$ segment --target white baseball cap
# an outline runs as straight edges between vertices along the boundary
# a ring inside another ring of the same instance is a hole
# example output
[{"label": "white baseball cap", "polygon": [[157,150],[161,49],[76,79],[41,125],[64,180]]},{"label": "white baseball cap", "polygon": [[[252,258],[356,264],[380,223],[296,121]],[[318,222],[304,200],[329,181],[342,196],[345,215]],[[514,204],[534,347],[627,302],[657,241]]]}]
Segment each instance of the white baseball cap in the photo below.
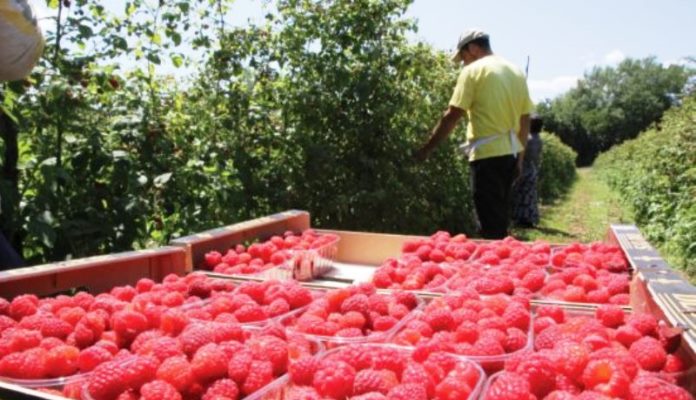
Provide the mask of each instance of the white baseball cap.
[{"label": "white baseball cap", "polygon": [[456,49],[451,57],[452,61],[457,62],[461,61],[461,57],[460,53],[462,48],[472,41],[483,38],[487,38],[490,36],[488,34],[477,28],[473,28],[465,31],[460,36],[457,43]]}]

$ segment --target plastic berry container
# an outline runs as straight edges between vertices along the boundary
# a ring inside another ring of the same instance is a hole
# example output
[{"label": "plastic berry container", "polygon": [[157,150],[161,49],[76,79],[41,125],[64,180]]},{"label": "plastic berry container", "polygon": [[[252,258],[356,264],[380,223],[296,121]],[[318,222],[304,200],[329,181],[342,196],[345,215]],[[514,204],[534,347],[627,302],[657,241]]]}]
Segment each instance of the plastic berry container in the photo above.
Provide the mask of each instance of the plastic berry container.
[{"label": "plastic berry container", "polygon": [[308,281],[323,276],[332,269],[337,256],[340,237],[337,236],[330,241],[316,248],[304,250],[287,250],[288,256],[284,263],[279,266],[262,271],[253,276],[269,279]]},{"label": "plastic berry container", "polygon": [[4,377],[0,377],[0,381],[32,390],[38,391],[55,396],[63,396],[69,398],[73,398],[80,393],[83,384],[89,376],[89,373],[82,373],[64,377],[48,379],[16,379]]},{"label": "plastic berry container", "polygon": [[[257,392],[247,398],[246,400],[293,400],[298,398],[298,394],[302,387],[293,384],[290,379],[290,375],[286,374]],[[466,365],[474,369],[478,376],[477,381],[468,397],[460,399],[463,400],[473,400],[478,399],[486,381],[486,375],[479,365],[471,360],[447,353],[446,357],[450,357],[457,365]],[[386,348],[395,350],[402,354],[406,360],[411,360],[413,349],[387,344],[367,343],[369,344],[355,344],[358,348],[363,348],[365,354],[370,354],[377,350]],[[318,356],[321,360],[328,358],[346,348],[344,347],[339,347],[322,353]]]}]

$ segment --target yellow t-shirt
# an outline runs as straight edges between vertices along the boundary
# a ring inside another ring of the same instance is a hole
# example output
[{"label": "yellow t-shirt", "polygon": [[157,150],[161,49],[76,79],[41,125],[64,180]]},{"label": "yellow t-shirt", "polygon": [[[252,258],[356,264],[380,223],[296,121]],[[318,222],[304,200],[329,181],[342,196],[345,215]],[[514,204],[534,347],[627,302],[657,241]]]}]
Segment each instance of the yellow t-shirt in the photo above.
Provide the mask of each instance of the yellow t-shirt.
[{"label": "yellow t-shirt", "polygon": [[[470,156],[470,161],[487,158],[513,154],[513,144],[510,137],[509,131],[520,132],[520,115],[529,114],[533,111],[534,105],[530,98],[525,76],[519,68],[506,60],[495,55],[488,55],[464,67],[460,74],[449,105],[467,111],[469,119],[467,130],[467,142],[472,143],[482,138],[499,135],[496,139],[481,144],[474,149]],[[516,134],[512,138],[516,151],[521,151],[522,147]]]}]

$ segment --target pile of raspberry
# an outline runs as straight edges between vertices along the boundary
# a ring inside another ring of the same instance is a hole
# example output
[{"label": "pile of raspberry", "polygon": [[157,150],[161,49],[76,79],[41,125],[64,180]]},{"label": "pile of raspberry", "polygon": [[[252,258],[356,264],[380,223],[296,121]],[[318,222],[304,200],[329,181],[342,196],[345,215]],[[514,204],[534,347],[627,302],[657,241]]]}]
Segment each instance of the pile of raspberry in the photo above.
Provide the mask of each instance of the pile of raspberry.
[{"label": "pile of raspberry", "polygon": [[272,318],[279,317],[309,305],[314,299],[314,294],[309,290],[295,281],[278,281],[272,280],[260,282],[245,282],[241,284],[232,292],[216,292],[203,304],[199,305],[195,303],[187,307],[186,313],[188,317],[201,320],[225,322],[256,323],[265,322]]},{"label": "pile of raspberry", "polygon": [[394,292],[390,294],[380,294],[372,284],[363,284],[328,291],[324,296],[316,300],[298,317],[286,320],[282,323],[293,330],[301,333],[325,337],[348,338],[361,338],[375,340],[383,337],[396,327],[402,319],[407,318],[415,308],[419,307],[419,301],[413,293],[407,292]]},{"label": "pile of raspberry", "polygon": [[349,345],[335,349],[321,358],[309,357],[290,366],[289,371],[291,385],[287,390],[285,398],[311,400],[337,399],[366,400],[387,400],[467,399],[476,397],[480,385],[484,377],[481,370],[471,362],[442,352],[434,352],[424,359],[417,359],[408,351],[387,346],[367,345]]},{"label": "pile of raspberry", "polygon": [[287,230],[282,236],[276,235],[265,241],[251,244],[247,247],[241,244],[224,252],[212,251],[205,254],[205,259],[201,268],[224,274],[255,274],[283,264],[291,257],[292,252],[313,249],[319,249],[334,243],[338,240],[338,236],[333,234],[320,234],[312,229],[308,229],[298,234]]},{"label": "pile of raspberry", "polygon": [[551,259],[551,266],[557,269],[587,265],[597,270],[603,270],[614,273],[629,273],[629,266],[627,261],[620,246],[599,242],[595,242],[584,244],[575,242],[565,246],[554,250]]},{"label": "pile of raspberry", "polygon": [[598,269],[588,264],[581,264],[577,266],[570,266],[557,270],[550,275],[540,293],[544,299],[556,300],[570,302],[625,305],[629,304],[630,299],[629,292],[630,277],[628,273],[612,273],[605,269]]},{"label": "pile of raspberry", "polygon": [[453,274],[454,270],[448,267],[450,263],[468,260],[477,248],[477,244],[469,240],[465,235],[461,234],[452,237],[448,232],[439,231],[427,238],[410,240],[405,242],[402,247],[402,254],[397,258],[391,258],[387,260],[375,271],[372,281],[376,287],[381,288],[412,290],[432,290],[441,288]]},{"label": "pile of raspberry", "polygon": [[[474,359],[485,360],[507,356],[528,347],[531,324],[532,322],[529,303],[525,298],[499,295],[482,298],[474,291],[470,290],[456,295],[451,294],[443,297],[434,299],[422,309],[415,312],[416,317],[405,326],[392,340],[395,344],[406,346],[416,346],[415,354],[428,354],[435,351],[443,351],[468,356]],[[498,363],[485,363],[484,368],[489,369]]]},{"label": "pile of raspberry", "polygon": [[111,359],[119,350],[128,348],[142,332],[158,329],[171,330],[186,323],[188,318],[181,309],[186,304],[200,302],[203,298],[214,296],[218,293],[227,293],[235,287],[229,282],[211,279],[199,274],[192,274],[182,278],[175,275],[167,276],[160,284],[148,279],[142,279],[134,286],[115,287],[110,292],[94,296],[85,292],[80,292],[73,296],[60,296],[41,299],[29,294],[17,296],[10,302],[0,298],[0,376],[15,379],[46,379],[69,376],[90,371],[97,365]]},{"label": "pile of raspberry", "polygon": [[627,316],[620,307],[613,305],[601,305],[594,315],[568,315],[561,307],[543,306],[538,309],[534,323],[535,338],[533,351],[518,353],[505,362],[504,372],[494,378],[486,396],[486,400],[537,399],[555,400],[572,399],[613,399],[650,400],[665,399],[682,400],[691,399],[690,395],[675,383],[679,374],[685,371],[686,364],[673,352],[677,347],[670,330],[662,325],[651,314],[637,313]]},{"label": "pile of raspberry", "polygon": [[312,355],[317,350],[312,343],[299,336],[286,337],[282,331],[274,330],[251,333],[235,323],[221,323],[202,322],[189,324],[178,336],[156,335],[130,351],[122,350],[111,360],[96,367],[83,383],[80,394],[82,399],[101,400],[125,399],[154,400],[175,400],[190,399],[213,400],[236,400],[256,392],[287,372],[288,366]]},{"label": "pile of raspberry", "polygon": [[550,247],[548,243],[540,241],[531,243],[520,242],[513,238],[509,237],[502,240],[481,244],[470,261],[453,264],[457,272],[447,284],[447,291],[456,291],[472,289],[483,295],[504,294],[531,297],[543,287],[547,278],[546,268],[549,262]]}]

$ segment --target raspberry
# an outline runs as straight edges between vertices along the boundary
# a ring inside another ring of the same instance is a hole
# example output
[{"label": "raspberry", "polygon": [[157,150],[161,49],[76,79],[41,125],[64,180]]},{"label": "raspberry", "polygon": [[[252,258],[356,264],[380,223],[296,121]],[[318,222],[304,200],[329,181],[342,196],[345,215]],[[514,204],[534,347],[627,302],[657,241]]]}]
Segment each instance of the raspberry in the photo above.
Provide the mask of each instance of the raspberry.
[{"label": "raspberry", "polygon": [[287,290],[288,296],[287,300],[292,310],[303,307],[310,304],[313,300],[313,296],[310,290],[301,286],[298,284],[293,284],[288,286]]},{"label": "raspberry", "polygon": [[157,330],[149,330],[139,334],[130,344],[130,350],[135,353],[139,351],[146,343],[153,339],[157,338],[162,337],[162,333]]},{"label": "raspberry", "polygon": [[271,382],[274,378],[273,373],[273,367],[272,362],[255,360],[251,364],[247,378],[241,388],[244,395],[248,395],[260,389]]},{"label": "raspberry", "polygon": [[425,388],[417,384],[411,384],[401,384],[391,389],[387,395],[387,399],[392,400],[427,400],[427,393]]},{"label": "raspberry", "polygon": [[572,393],[567,391],[558,390],[555,390],[545,397],[544,400],[577,400],[577,396]]},{"label": "raspberry", "polygon": [[320,367],[314,375],[313,382],[313,386],[320,395],[337,399],[341,399],[351,395],[353,385],[356,374],[355,369],[351,366],[343,361],[331,360],[326,359],[322,362]]},{"label": "raspberry", "polygon": [[286,300],[281,298],[274,300],[271,304],[266,307],[265,312],[269,317],[274,317],[282,315],[288,313],[290,310],[290,306]]},{"label": "raspberry", "polygon": [[340,308],[341,312],[345,314],[350,311],[354,311],[362,313],[364,315],[368,315],[369,311],[369,302],[368,297],[364,294],[357,294],[348,298],[343,301]]},{"label": "raspberry", "polygon": [[41,348],[35,348],[26,351],[9,354],[0,360],[0,376],[4,376],[12,378],[25,379],[38,379],[45,378],[47,370],[47,353],[45,349]]},{"label": "raspberry", "polygon": [[193,374],[200,382],[206,382],[221,378],[226,376],[228,372],[228,362],[224,354],[215,343],[210,343],[199,348],[196,352],[191,361],[191,366]]},{"label": "raspberry", "polygon": [[271,362],[273,366],[274,375],[279,375],[285,372],[287,363],[288,355],[287,343],[275,336],[260,336],[250,339],[245,343],[246,347],[250,349],[254,358],[261,360],[267,360]]},{"label": "raspberry", "polygon": [[431,327],[435,331],[440,331],[442,330],[449,331],[456,329],[452,315],[450,310],[446,308],[438,308],[424,315],[425,320]]},{"label": "raspberry", "polygon": [[293,383],[297,385],[311,385],[313,380],[314,375],[321,365],[321,361],[317,358],[312,356],[304,357],[296,361],[289,364],[288,372]]},{"label": "raspberry", "polygon": [[140,400],[160,400],[164,399],[171,400],[181,400],[182,398],[181,394],[170,384],[161,380],[155,380],[143,385],[140,390]]},{"label": "raspberry", "polygon": [[237,385],[233,380],[229,379],[220,379],[212,384],[206,391],[201,400],[210,400],[223,399],[236,400],[239,395],[239,389]]},{"label": "raspberry", "polygon": [[530,396],[531,388],[529,383],[525,377],[515,373],[503,372],[493,381],[485,397],[488,400],[530,400]]},{"label": "raspberry", "polygon": [[16,320],[16,321],[20,321],[23,317],[32,315],[36,313],[38,309],[39,301],[38,297],[30,294],[26,294],[15,297],[11,302],[9,306],[8,311],[9,316]]},{"label": "raspberry", "polygon": [[633,343],[641,338],[642,334],[637,329],[629,325],[625,325],[618,328],[615,332],[615,339],[619,342],[625,346],[623,347],[629,348]]},{"label": "raspberry", "polygon": [[506,353],[511,353],[522,349],[527,346],[528,342],[528,338],[527,334],[523,331],[517,328],[509,328],[507,331],[507,336],[502,343]]},{"label": "raspberry", "polygon": [[684,361],[678,356],[673,354],[667,354],[666,361],[663,370],[666,373],[676,373],[684,371],[686,369],[686,365]]},{"label": "raspberry", "polygon": [[604,326],[611,328],[616,328],[624,324],[624,313],[622,309],[618,306],[614,305],[609,305],[603,304],[598,307],[595,313],[595,318],[601,321]]},{"label": "raspberry", "polygon": [[378,392],[386,395],[391,389],[399,383],[399,382],[395,375],[392,371],[384,370],[365,369],[358,372],[355,377],[353,387],[353,394],[356,395],[372,392]]},{"label": "raspberry", "polygon": [[0,315],[7,315],[9,311],[10,302],[4,298],[0,297]]},{"label": "raspberry", "polygon": [[628,318],[627,324],[633,327],[640,332],[642,336],[650,335],[654,335],[656,333],[657,325],[657,320],[653,315],[645,313],[634,313]]},{"label": "raspberry", "polygon": [[395,373],[400,379],[405,363],[405,357],[401,351],[391,348],[381,348],[373,352],[372,357],[372,367],[375,369],[387,369]]},{"label": "raspberry", "polygon": [[45,337],[54,337],[59,338],[64,340],[73,330],[73,326],[70,324],[60,319],[56,318],[47,318],[41,325],[41,334]]},{"label": "raspberry", "polygon": [[101,364],[105,362],[109,361],[113,358],[113,354],[103,347],[94,345],[81,351],[79,356],[78,361],[79,368],[81,372],[87,372],[91,371]]},{"label": "raspberry", "polygon": [[17,325],[17,322],[13,319],[9,317],[4,315],[0,315],[0,334],[1,336],[2,332],[9,328],[11,328]]},{"label": "raspberry", "polygon": [[542,289],[546,280],[546,274],[541,270],[533,270],[526,274],[523,278],[521,282],[521,286],[528,289],[532,292],[536,292]]},{"label": "raspberry", "polygon": [[167,359],[159,366],[156,372],[156,378],[167,382],[170,384],[180,392],[183,392],[193,385],[195,381],[190,363],[188,361],[184,355]]},{"label": "raspberry", "polygon": [[402,374],[402,378],[401,383],[406,384],[412,383],[425,387],[429,399],[434,396],[435,390],[435,383],[428,372],[422,364],[412,362],[407,365]]},{"label": "raspberry", "polygon": [[[350,399],[353,400],[387,400],[386,396],[380,393],[376,392],[371,392],[362,395],[356,396],[351,397]],[[302,398],[302,400],[319,400],[318,396],[317,399],[311,398]]]},{"label": "raspberry", "polygon": [[250,297],[254,302],[258,303],[262,303],[265,295],[266,286],[262,283],[256,282],[244,282],[237,288],[238,294],[244,294]]},{"label": "raspberry", "polygon": [[518,328],[523,331],[528,331],[531,319],[529,311],[522,306],[508,306],[505,310],[502,316],[508,326]]},{"label": "raspberry", "polygon": [[630,378],[626,374],[615,362],[607,359],[602,359],[598,360],[593,360],[588,363],[582,375],[582,381],[586,389],[590,389],[608,396],[617,397],[624,397],[628,392],[630,382]]},{"label": "raspberry", "polygon": [[354,311],[350,311],[340,317],[339,324],[342,328],[356,328],[361,329],[365,326],[366,322],[366,318],[362,313]]},{"label": "raspberry", "polygon": [[665,364],[667,354],[659,341],[651,337],[644,337],[631,344],[629,351],[631,355],[640,365],[644,369],[650,371],[659,371]]},{"label": "raspberry", "polygon": [[521,361],[516,367],[515,372],[527,378],[531,388],[531,392],[541,399],[547,394],[555,389],[555,370],[554,365],[550,359],[540,353],[533,353]]},{"label": "raspberry", "polygon": [[394,303],[389,306],[389,309],[388,314],[393,317],[397,319],[401,319],[408,315],[411,311],[405,306],[402,304]]},{"label": "raspberry", "polygon": [[263,308],[257,304],[248,303],[243,305],[234,312],[234,316],[242,323],[246,322],[250,322],[261,321],[267,319],[268,317]]},{"label": "raspberry", "polygon": [[555,347],[554,351],[558,360],[558,363],[556,367],[558,371],[574,379],[578,379],[583,372],[589,360],[589,352],[585,346],[572,342],[561,342]]},{"label": "raspberry", "polygon": [[73,346],[65,345],[60,345],[48,350],[46,357],[46,372],[49,377],[62,377],[71,375],[77,372],[78,368],[78,360],[80,353],[79,349]]},{"label": "raspberry", "polygon": [[115,399],[120,393],[130,389],[137,390],[145,383],[154,380],[158,366],[156,359],[150,357],[128,356],[122,359],[109,362],[99,365],[90,375],[87,382],[87,387],[90,397],[95,400]]},{"label": "raspberry", "polygon": [[358,345],[348,345],[343,347],[342,347],[334,353],[330,355],[327,359],[333,361],[341,361],[346,363],[351,366],[356,370],[371,368],[374,362],[374,356],[372,352],[366,352],[364,348]]},{"label": "raspberry", "polygon": [[[410,309],[414,309],[418,304],[417,298],[414,293],[403,291],[397,291],[393,293],[397,302],[404,305]],[[377,311],[376,309],[372,311]]]},{"label": "raspberry", "polygon": [[565,314],[564,310],[560,307],[556,306],[541,306],[536,309],[536,318],[545,317],[550,317],[557,323],[563,323],[565,320]]},{"label": "raspberry", "polygon": [[184,354],[181,344],[178,340],[170,337],[160,337],[149,340],[136,351],[136,354],[141,355],[150,355],[155,357],[161,361],[163,361],[171,357],[182,355]]},{"label": "raspberry", "polygon": [[676,386],[656,377],[648,376],[641,376],[630,385],[630,395],[633,400],[654,400],[659,399],[682,400],[689,400],[693,398],[691,396],[687,391],[680,387]]},{"label": "raspberry", "polygon": [[214,330],[207,325],[201,324],[197,324],[193,325],[189,325],[181,334],[178,338],[182,345],[184,352],[188,355],[193,355],[203,344],[214,342],[215,334]]},{"label": "raspberry", "polygon": [[114,313],[111,319],[111,327],[119,336],[129,341],[135,338],[139,333],[143,332],[149,328],[149,323],[147,317],[141,313],[135,311],[123,310]]},{"label": "raspberry", "polygon": [[436,386],[436,394],[438,399],[468,399],[471,394],[472,389],[466,382],[461,380],[457,375],[449,375],[441,382]]},{"label": "raspberry", "polygon": [[391,316],[379,316],[373,320],[373,329],[376,331],[387,331],[394,327],[399,321],[395,318]]}]

